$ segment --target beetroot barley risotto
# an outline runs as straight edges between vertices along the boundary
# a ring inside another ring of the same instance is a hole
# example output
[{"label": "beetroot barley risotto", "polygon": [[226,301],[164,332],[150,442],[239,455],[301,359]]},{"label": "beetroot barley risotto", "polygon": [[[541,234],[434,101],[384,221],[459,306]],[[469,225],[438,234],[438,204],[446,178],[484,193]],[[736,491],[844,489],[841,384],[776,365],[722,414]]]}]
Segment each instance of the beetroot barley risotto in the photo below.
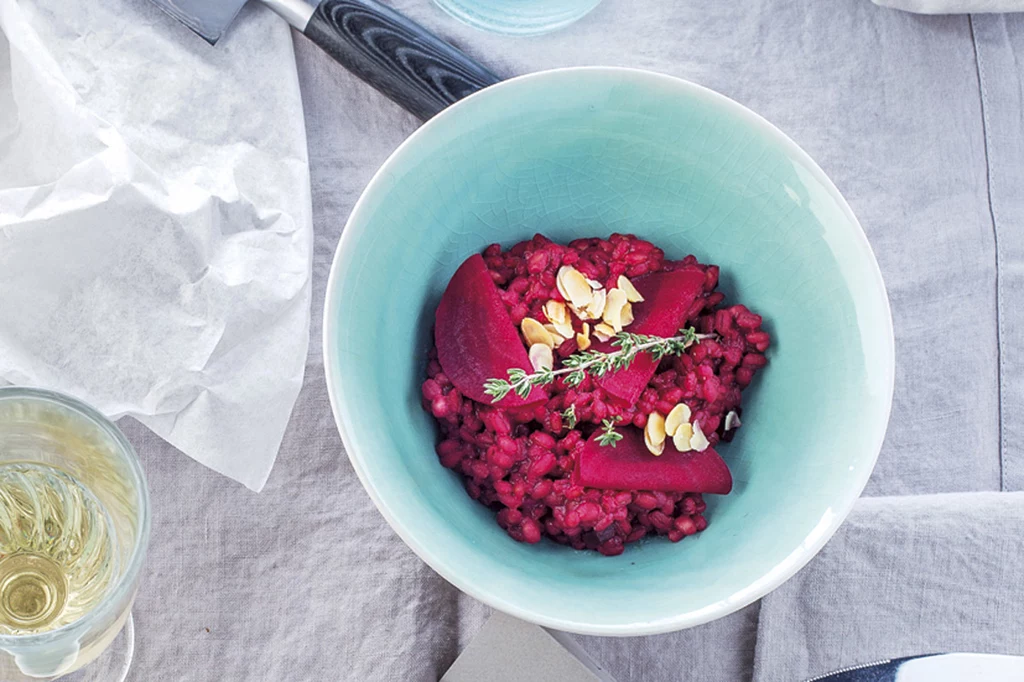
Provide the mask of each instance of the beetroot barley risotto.
[{"label": "beetroot barley risotto", "polygon": [[435,340],[422,389],[423,404],[440,425],[441,439],[436,448],[441,464],[459,473],[470,497],[497,511],[496,522],[516,540],[534,544],[545,536],[558,543],[611,555],[623,553],[625,545],[649,535],[663,535],[673,542],[706,529],[704,493],[727,494],[733,485],[729,470],[714,448],[721,441],[730,441],[741,423],[741,392],[766,363],[770,337],[761,327],[762,318],[740,304],[728,305],[717,290],[719,266],[701,264],[691,255],[680,261],[667,261],[662,250],[636,236],[615,234],[607,238],[578,239],[563,247],[540,235],[504,251],[497,243],[466,260],[452,277],[436,311]]}]

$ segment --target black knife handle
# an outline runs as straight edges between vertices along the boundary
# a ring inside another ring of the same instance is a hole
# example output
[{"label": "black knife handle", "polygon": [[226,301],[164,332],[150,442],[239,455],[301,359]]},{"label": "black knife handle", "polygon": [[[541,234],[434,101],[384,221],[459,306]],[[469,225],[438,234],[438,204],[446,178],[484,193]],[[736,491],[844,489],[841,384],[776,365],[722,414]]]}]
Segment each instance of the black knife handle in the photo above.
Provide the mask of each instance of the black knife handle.
[{"label": "black knife handle", "polygon": [[316,9],[303,33],[341,64],[413,114],[425,121],[459,99],[499,81],[498,77],[463,53],[400,14],[374,0],[323,0]]}]

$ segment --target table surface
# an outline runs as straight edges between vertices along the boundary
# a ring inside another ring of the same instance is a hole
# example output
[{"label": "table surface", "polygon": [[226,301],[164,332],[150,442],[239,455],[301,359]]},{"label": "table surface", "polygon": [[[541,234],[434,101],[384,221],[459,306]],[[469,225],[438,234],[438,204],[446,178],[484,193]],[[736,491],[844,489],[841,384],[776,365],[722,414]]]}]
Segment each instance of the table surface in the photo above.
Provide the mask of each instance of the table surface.
[{"label": "table surface", "polygon": [[[657,70],[696,81],[736,99],[775,123],[815,158],[845,194],[869,236],[888,286],[896,328],[897,372],[892,422],[867,495],[875,497],[1024,490],[1024,316],[1012,302],[1024,287],[1024,106],[1024,15],[923,17],[881,9],[866,0],[642,3],[608,0],[577,25],[553,35],[521,40],[486,34],[458,25],[425,0],[391,3],[506,76],[569,65],[612,64]],[[150,476],[154,514],[151,552],[136,608],[137,650],[131,680],[437,680],[490,612],[431,572],[392,532],[359,485],[335,429],[323,376],[321,309],[329,266],[347,215],[376,168],[420,124],[296,35],[295,42],[309,144],[315,235],[313,319],[305,382],[275,468],[264,491],[257,495],[186,458],[135,423],[122,421]],[[668,635],[629,639],[579,638],[584,647],[620,680],[680,679],[686,670],[701,670],[701,680],[786,679],[766,662],[786,625],[804,617],[799,598],[767,617],[768,601],[703,627]],[[812,654],[785,674],[804,674],[832,659]],[[866,535],[842,531],[834,546],[856,545]],[[868,529],[878,504],[855,511]],[[813,561],[805,576],[823,574],[825,557]],[[805,631],[804,649],[814,649],[814,633]]]}]

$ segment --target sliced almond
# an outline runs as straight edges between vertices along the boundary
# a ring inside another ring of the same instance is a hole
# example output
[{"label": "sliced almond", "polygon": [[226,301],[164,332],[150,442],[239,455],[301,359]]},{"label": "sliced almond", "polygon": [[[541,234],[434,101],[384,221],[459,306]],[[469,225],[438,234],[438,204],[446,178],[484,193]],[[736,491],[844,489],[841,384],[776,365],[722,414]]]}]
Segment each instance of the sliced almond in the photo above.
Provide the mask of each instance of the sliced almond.
[{"label": "sliced almond", "polygon": [[[575,333],[573,329],[571,319],[568,308],[564,303],[550,299],[544,306],[543,310],[545,315],[549,319],[550,323],[544,327],[553,334],[557,334],[564,338],[572,338]],[[556,346],[559,345],[556,341]]]},{"label": "sliced almond", "polygon": [[[560,337],[564,341],[565,339],[558,330],[558,327],[549,323],[543,327],[551,336]],[[555,345],[558,346],[558,339],[555,339]]]},{"label": "sliced almond", "polygon": [[557,333],[565,338],[571,338],[575,333],[571,322],[566,322],[562,323],[555,323],[555,328]]},{"label": "sliced almond", "polygon": [[684,424],[688,425],[691,418],[691,410],[685,403],[679,403],[670,411],[665,420],[665,430],[667,435],[671,436],[675,436],[678,428]]},{"label": "sliced almond", "polygon": [[606,342],[615,336],[615,330],[610,326],[604,323],[599,323],[594,326],[593,330],[594,336],[603,342]]},{"label": "sliced almond", "polygon": [[659,444],[655,444],[650,441],[646,433],[644,438],[646,446],[653,456],[659,456],[663,454],[665,446],[665,441]]},{"label": "sliced almond", "polygon": [[659,413],[653,411],[648,417],[644,432],[644,436],[645,444],[650,452],[655,455],[661,455],[664,450],[666,436],[665,427],[665,418]]},{"label": "sliced almond", "polygon": [[576,334],[576,338],[577,346],[580,351],[586,351],[591,346],[590,333],[590,326],[588,323],[584,323],[582,332]]},{"label": "sliced almond", "polygon": [[568,310],[565,304],[559,301],[553,300],[548,300],[543,307],[543,311],[545,315],[552,324],[569,323],[570,319]]},{"label": "sliced almond", "polygon": [[621,317],[622,326],[626,327],[633,323],[634,319],[632,307],[632,304],[627,302],[622,308]]},{"label": "sliced almond", "polygon": [[593,290],[603,289],[605,287],[601,283],[593,279],[587,278],[586,280]]},{"label": "sliced almond", "polygon": [[690,442],[693,435],[693,428],[689,423],[679,424],[673,438],[673,443],[677,451],[682,452],[687,452],[693,449]]},{"label": "sliced almond", "polygon": [[554,344],[554,348],[559,348],[564,342],[567,339],[561,335],[558,331],[555,325],[549,324],[544,325],[545,330],[549,332],[553,340]]},{"label": "sliced almond", "polygon": [[731,411],[727,413],[724,422],[724,430],[729,431],[739,427],[742,425],[739,415],[736,411]]},{"label": "sliced almond", "polygon": [[569,266],[562,266],[556,275],[556,288],[566,302],[571,300],[567,290],[565,289],[564,284],[563,271],[567,271]]},{"label": "sliced almond", "polygon": [[592,319],[594,320],[601,319],[606,306],[607,294],[604,289],[599,289],[592,292],[592,301],[585,309],[586,315],[583,319]]},{"label": "sliced almond", "polygon": [[695,422],[692,424],[693,434],[690,440],[690,445],[694,451],[705,451],[710,445],[709,441],[701,429],[699,422]]},{"label": "sliced almond", "polygon": [[584,309],[591,303],[593,296],[592,289],[584,275],[571,266],[563,266],[559,269],[556,279],[556,285],[560,293],[577,309]]},{"label": "sliced almond", "polygon": [[617,287],[621,289],[626,293],[627,299],[630,303],[643,302],[644,298],[639,292],[628,278],[623,275],[619,275],[617,282]]},{"label": "sliced almond", "polygon": [[552,348],[556,345],[551,333],[537,320],[526,316],[521,323],[521,330],[528,346],[539,344],[545,345]]},{"label": "sliced almond", "polygon": [[604,322],[613,328],[616,333],[622,331],[622,312],[623,308],[627,303],[625,291],[615,288],[610,291],[607,295],[607,301],[604,307],[602,318]]},{"label": "sliced almond", "polygon": [[550,346],[538,343],[531,346],[529,350],[529,359],[535,371],[540,371],[544,369],[549,370],[553,368],[554,361],[552,349]]}]

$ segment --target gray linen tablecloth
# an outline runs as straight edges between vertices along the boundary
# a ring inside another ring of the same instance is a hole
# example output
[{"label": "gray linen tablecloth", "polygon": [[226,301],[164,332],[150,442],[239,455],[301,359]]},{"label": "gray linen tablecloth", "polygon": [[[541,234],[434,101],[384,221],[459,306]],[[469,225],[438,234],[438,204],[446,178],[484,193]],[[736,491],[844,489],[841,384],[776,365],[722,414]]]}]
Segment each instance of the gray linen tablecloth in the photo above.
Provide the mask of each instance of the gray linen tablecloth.
[{"label": "gray linen tablecloth", "polygon": [[988,653],[1023,653],[1024,647],[1021,607],[1024,602],[1024,494],[995,492],[862,499],[840,532],[807,568],[763,600],[757,639],[755,678],[760,681],[796,681],[858,663],[930,652],[969,651]]},{"label": "gray linen tablecloth", "polygon": [[[607,0],[592,14],[566,31],[539,38],[514,39],[484,34],[454,23],[426,0],[400,0],[394,5],[507,76],[558,66],[609,63],[658,70],[707,85],[756,110],[787,132],[817,160],[849,199],[876,251],[892,300],[897,346],[896,394],[889,432],[866,496],[839,534],[803,572],[765,600],[717,623],[670,635],[630,639],[579,638],[585,648],[622,680],[793,680],[837,666],[930,649],[961,648],[1024,654],[1021,537],[1024,498],[998,491],[1024,490],[1024,314],[1019,305],[1024,276],[1024,16],[920,17],[879,8],[867,0],[748,0],[744,2],[638,2]],[[298,37],[296,50],[306,109],[316,230],[312,338],[304,387],[267,489],[259,496],[184,457],[134,423],[123,423],[150,474],[155,520],[151,553],[136,610],[137,658],[131,680],[434,680],[444,671],[490,613],[436,576],[392,532],[362,490],[345,456],[331,416],[322,371],[321,308],[329,265],[348,212],[375,170],[419,123]]]}]

